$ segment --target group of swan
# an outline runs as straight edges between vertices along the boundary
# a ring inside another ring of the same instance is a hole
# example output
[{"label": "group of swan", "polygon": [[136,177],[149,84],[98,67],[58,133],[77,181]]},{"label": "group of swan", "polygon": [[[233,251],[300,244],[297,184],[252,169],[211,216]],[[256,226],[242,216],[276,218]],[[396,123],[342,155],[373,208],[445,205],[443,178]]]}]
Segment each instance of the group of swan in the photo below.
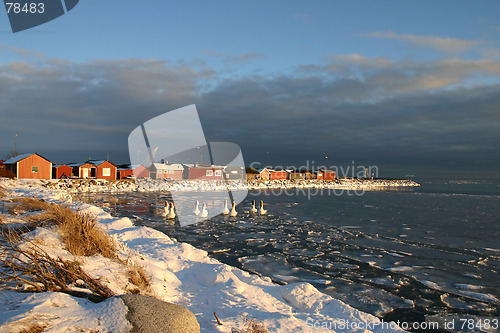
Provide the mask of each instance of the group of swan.
[{"label": "group of swan", "polygon": [[[174,219],[176,216],[174,203],[170,203],[166,200],[165,203],[164,211],[160,216],[170,219]],[[199,202],[200,201],[196,200],[194,214],[203,218],[208,217],[208,212],[207,207],[205,202],[203,202],[202,208],[200,212],[199,206]],[[267,210],[264,209],[264,204],[262,200],[260,202],[260,207],[258,210],[255,206],[255,200],[252,200],[252,206],[250,211],[244,211],[247,213],[251,213],[253,214],[258,213],[259,215],[263,215],[267,214]],[[237,216],[238,213],[235,208],[235,203],[233,200],[231,210],[229,210],[227,204],[227,200],[225,200],[223,214],[233,217]]]},{"label": "group of swan", "polygon": [[[195,205],[194,214],[201,217],[207,217],[208,215],[207,206],[206,208],[206,203],[203,203],[201,212],[199,206],[199,202],[200,201],[196,200]],[[225,215],[229,215],[229,216],[233,217],[237,216],[238,213],[235,208],[235,203],[233,200],[231,210],[229,210],[227,204],[227,200],[225,200],[224,203],[224,209],[222,213]],[[260,209],[258,210],[255,206],[255,200],[253,200],[252,203],[252,207],[249,213],[260,213],[258,214],[263,215],[267,214],[267,210],[264,209],[264,204],[262,200],[260,202]]]},{"label": "group of swan", "polygon": [[170,203],[167,201],[165,201],[164,213],[163,211],[162,216],[163,217],[165,217],[169,219],[174,219],[176,216],[175,210],[174,203]]}]

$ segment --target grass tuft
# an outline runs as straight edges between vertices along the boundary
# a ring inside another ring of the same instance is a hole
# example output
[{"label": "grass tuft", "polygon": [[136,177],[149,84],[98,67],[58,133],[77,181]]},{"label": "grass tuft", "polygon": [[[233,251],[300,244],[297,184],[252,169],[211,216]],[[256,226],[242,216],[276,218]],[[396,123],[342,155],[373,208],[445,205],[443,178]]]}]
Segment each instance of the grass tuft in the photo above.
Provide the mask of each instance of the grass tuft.
[{"label": "grass tuft", "polygon": [[151,291],[151,277],[147,275],[146,271],[143,267],[136,263],[127,263],[128,269],[127,273],[129,282],[136,286],[127,290],[133,294],[141,294],[145,292],[147,293]]},{"label": "grass tuft", "polygon": [[22,197],[20,198],[15,198],[11,200],[14,204],[9,207],[9,213],[13,215],[20,215],[24,214],[28,212],[40,211],[49,210],[52,205],[44,200],[28,197]]},{"label": "grass tuft", "polygon": [[[79,262],[74,260],[67,260],[60,257],[52,257],[40,247],[31,241],[23,242],[23,235],[13,230],[8,229],[3,231],[1,235],[0,248],[1,255],[0,258],[0,281],[4,287],[11,289],[16,289],[20,286],[27,290],[39,292],[50,291],[57,291],[75,294],[70,285],[83,282],[85,288],[91,291],[92,295],[102,298],[108,298],[114,295],[112,291],[97,280],[92,278],[86,273],[82,269]],[[13,283],[17,287],[12,287]]]},{"label": "grass tuft", "polygon": [[33,324],[33,325],[28,328],[19,331],[19,333],[39,333],[44,332],[48,325]]},{"label": "grass tuft", "polygon": [[113,239],[104,231],[97,226],[97,222],[95,216],[88,214],[84,214],[71,210],[68,206],[52,205],[49,212],[52,214],[51,220],[55,222],[59,227],[62,239],[67,250],[74,255],[89,256],[100,254],[108,258],[117,259],[117,247]]}]

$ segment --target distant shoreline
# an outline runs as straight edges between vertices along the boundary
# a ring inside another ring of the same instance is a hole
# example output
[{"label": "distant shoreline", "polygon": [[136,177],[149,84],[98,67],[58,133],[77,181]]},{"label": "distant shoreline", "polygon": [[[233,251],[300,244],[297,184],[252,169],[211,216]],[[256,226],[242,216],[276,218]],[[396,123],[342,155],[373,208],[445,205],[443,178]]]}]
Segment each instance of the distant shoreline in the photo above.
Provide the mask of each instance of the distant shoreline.
[{"label": "distant shoreline", "polygon": [[420,184],[409,179],[361,179],[343,178],[332,180],[272,180],[268,181],[258,180],[251,180],[247,182],[235,180],[226,181],[188,180],[143,179],[137,181],[131,180],[120,180],[112,181],[96,179],[86,180],[77,179],[51,180],[11,180],[14,182],[36,182],[47,188],[65,191],[71,193],[90,193],[101,192],[106,193],[139,192],[163,192],[175,190],[175,191],[196,192],[232,190],[254,190],[277,189],[326,189],[355,190],[364,190],[390,188],[419,187]]}]

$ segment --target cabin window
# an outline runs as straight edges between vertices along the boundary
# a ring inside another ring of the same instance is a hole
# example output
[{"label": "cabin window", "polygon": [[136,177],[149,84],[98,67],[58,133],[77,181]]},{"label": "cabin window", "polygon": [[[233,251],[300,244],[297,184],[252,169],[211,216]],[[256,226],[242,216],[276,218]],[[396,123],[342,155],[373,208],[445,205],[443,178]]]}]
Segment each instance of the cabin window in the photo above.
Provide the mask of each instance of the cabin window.
[{"label": "cabin window", "polygon": [[221,176],[222,172],[221,174],[221,170],[216,170],[215,172],[215,176]]},{"label": "cabin window", "polygon": [[206,170],[206,176],[213,176],[213,170]]},{"label": "cabin window", "polygon": [[32,173],[38,173],[39,171],[39,167],[37,166],[32,166]]},{"label": "cabin window", "polygon": [[111,176],[111,168],[103,168],[103,176]]}]

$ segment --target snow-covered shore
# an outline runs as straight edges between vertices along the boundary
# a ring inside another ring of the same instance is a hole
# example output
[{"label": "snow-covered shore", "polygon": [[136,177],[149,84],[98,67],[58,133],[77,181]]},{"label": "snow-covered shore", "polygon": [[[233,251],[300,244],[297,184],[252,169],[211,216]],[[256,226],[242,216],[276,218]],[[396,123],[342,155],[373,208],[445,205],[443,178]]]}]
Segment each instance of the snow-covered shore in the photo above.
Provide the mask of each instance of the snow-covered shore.
[{"label": "snow-covered shore", "polygon": [[[257,276],[222,263],[208,256],[206,252],[185,243],[181,243],[154,229],[136,226],[127,218],[115,218],[96,206],[72,201],[66,188],[47,188],[46,182],[0,180],[0,185],[9,191],[10,196],[34,196],[51,202],[68,203],[72,209],[95,215],[101,225],[120,245],[120,256],[140,264],[151,277],[151,294],[162,300],[186,306],[195,314],[203,332],[231,332],[231,327],[240,328],[245,326],[245,318],[255,318],[263,323],[271,332],[382,332],[402,331],[393,324],[383,323],[376,317],[357,310],[342,302],[320,292],[313,286],[307,283],[299,283],[282,286],[272,283],[269,278]],[[97,330],[108,332],[125,332],[131,328],[125,318],[126,310],[122,302],[114,298],[98,304],[59,293],[18,293],[2,290],[0,294],[0,332],[17,332],[28,322],[42,322],[48,324],[45,332],[63,332],[70,328],[81,327],[82,331]],[[82,258],[82,266],[89,275],[98,279],[117,294],[125,293],[127,282],[126,272],[121,270],[119,265],[101,256]],[[42,241],[45,250],[54,255],[72,257],[63,249],[56,231],[50,227],[40,227],[31,232],[32,236]],[[17,220],[3,212],[6,223]],[[215,311],[224,325],[218,325],[214,317]]]},{"label": "snow-covered shore", "polygon": [[376,179],[372,180],[356,179],[338,179],[334,181],[312,180],[275,180],[267,181],[253,180],[248,182],[236,181],[228,181],[182,180],[165,180],[141,179],[136,182],[132,181],[82,180],[54,180],[42,181],[42,185],[50,189],[63,190],[71,193],[90,192],[133,192],[137,191],[141,192],[158,191],[210,191],[241,190],[245,189],[252,190],[279,189],[312,189],[310,188],[323,189],[358,190],[368,191],[384,188],[410,187],[419,186],[421,185],[411,180],[394,180]]}]

